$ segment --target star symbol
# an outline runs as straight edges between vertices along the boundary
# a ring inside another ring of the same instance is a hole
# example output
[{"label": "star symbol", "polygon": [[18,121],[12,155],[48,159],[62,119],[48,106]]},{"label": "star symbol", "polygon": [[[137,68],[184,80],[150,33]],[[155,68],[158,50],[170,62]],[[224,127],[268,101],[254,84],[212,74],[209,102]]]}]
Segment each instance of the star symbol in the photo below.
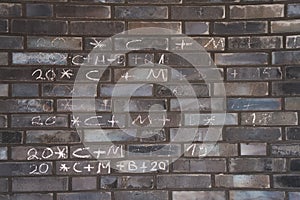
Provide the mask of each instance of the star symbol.
[{"label": "star symbol", "polygon": [[67,77],[69,79],[75,74],[71,73],[74,72],[70,69],[65,70],[67,69],[63,69],[61,73],[62,74],[60,78],[63,79],[61,78]]},{"label": "star symbol", "polygon": [[66,164],[61,164],[60,169],[60,171],[64,172],[68,172],[70,170],[70,166],[69,168]]},{"label": "star symbol", "polygon": [[74,118],[71,120],[72,126],[79,126],[80,124],[79,123],[81,122],[79,117],[71,116]]}]

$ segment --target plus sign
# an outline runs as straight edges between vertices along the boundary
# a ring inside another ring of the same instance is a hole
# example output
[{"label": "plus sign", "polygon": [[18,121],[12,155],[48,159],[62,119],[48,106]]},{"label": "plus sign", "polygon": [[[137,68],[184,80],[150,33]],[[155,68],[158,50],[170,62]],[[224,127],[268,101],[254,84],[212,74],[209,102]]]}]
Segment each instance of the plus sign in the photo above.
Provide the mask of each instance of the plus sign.
[{"label": "plus sign", "polygon": [[112,128],[113,127],[116,125],[118,125],[116,124],[120,122],[116,120],[115,119],[114,114],[112,117],[112,120],[108,120],[108,123],[110,123]]},{"label": "plus sign", "polygon": [[163,126],[165,126],[166,122],[170,122],[171,120],[167,118],[166,117],[164,114],[162,119],[157,119],[158,121],[162,121],[163,122]]},{"label": "plus sign", "polygon": [[100,155],[105,155],[106,153],[106,151],[103,151],[99,148],[98,150],[93,152],[95,155],[96,153],[96,158],[98,159],[102,156]]},{"label": "plus sign", "polygon": [[193,44],[191,43],[187,43],[183,40],[182,39],[181,43],[176,43],[176,46],[180,46],[181,48],[181,50],[183,50],[185,46],[190,46]]},{"label": "plus sign", "polygon": [[233,73],[230,74],[233,75],[234,79],[235,79],[238,74],[236,70],[234,70]]},{"label": "plus sign", "polygon": [[92,168],[93,169],[95,168],[90,165],[92,164],[88,164],[85,168],[84,166],[84,169],[87,169],[88,172],[91,172]]},{"label": "plus sign", "polygon": [[140,167],[143,171],[144,173],[146,168],[147,169],[146,163],[144,161],[141,167]]},{"label": "plus sign", "polygon": [[125,75],[120,76],[126,80],[128,80],[130,78],[136,77],[134,76],[130,76],[128,72],[126,72]]},{"label": "plus sign", "polygon": [[121,161],[120,163],[116,165],[117,169],[118,167],[120,171],[124,171],[123,170],[125,167],[122,163]]},{"label": "plus sign", "polygon": [[137,55],[136,55],[131,59],[133,59],[135,64],[138,64],[138,60],[142,59]]}]

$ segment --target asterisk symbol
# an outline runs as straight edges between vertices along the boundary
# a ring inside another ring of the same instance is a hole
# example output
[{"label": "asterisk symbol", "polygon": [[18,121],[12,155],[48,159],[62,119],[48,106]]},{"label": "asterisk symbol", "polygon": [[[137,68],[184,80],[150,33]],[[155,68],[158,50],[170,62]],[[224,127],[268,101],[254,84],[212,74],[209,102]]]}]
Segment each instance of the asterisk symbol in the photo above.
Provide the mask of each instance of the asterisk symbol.
[{"label": "asterisk symbol", "polygon": [[66,164],[61,164],[60,169],[60,171],[64,172],[68,172],[70,170],[70,166],[69,168]]},{"label": "asterisk symbol", "polygon": [[61,73],[62,74],[60,78],[62,79],[63,78],[66,76],[69,80],[74,74],[73,74],[71,69],[66,69],[68,70],[64,69],[63,70]]},{"label": "asterisk symbol", "polygon": [[79,117],[72,116],[73,118],[71,121],[72,125],[75,126],[79,126],[80,121],[81,122],[79,118]]}]

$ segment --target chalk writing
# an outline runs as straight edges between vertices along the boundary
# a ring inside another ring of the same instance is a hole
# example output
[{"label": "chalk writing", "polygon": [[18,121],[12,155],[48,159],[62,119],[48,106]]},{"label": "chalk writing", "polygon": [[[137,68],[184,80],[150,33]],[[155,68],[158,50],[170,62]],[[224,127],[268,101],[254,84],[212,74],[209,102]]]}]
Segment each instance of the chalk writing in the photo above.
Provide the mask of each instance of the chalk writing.
[{"label": "chalk writing", "polygon": [[79,159],[92,159],[111,158],[115,158],[115,157],[119,158],[124,157],[124,146],[122,145],[117,145],[119,146],[113,145],[101,145],[97,146],[90,146],[75,148],[72,149],[71,152],[72,157]]},{"label": "chalk writing", "polygon": [[35,148],[35,147],[28,149],[27,154],[27,160],[39,160],[58,159],[67,159],[68,157],[68,147],[66,146],[56,146],[56,147],[49,148],[51,147],[47,147],[40,149]]},{"label": "chalk writing", "polygon": [[119,172],[136,173],[152,172],[161,171],[167,171],[168,169],[169,161],[167,160],[150,161],[148,160],[125,160],[127,161],[123,161],[117,162],[115,166],[116,168]]},{"label": "chalk writing", "polygon": [[47,120],[42,120],[41,116],[35,116],[37,117],[33,117],[31,120],[32,125],[39,126],[50,126],[55,124],[56,122],[56,116],[52,116],[45,119]]},{"label": "chalk writing", "polygon": [[31,175],[33,174],[36,175],[46,174],[48,173],[50,168],[48,163],[43,163],[41,164],[34,164],[30,165],[31,172],[30,170],[29,174]]}]

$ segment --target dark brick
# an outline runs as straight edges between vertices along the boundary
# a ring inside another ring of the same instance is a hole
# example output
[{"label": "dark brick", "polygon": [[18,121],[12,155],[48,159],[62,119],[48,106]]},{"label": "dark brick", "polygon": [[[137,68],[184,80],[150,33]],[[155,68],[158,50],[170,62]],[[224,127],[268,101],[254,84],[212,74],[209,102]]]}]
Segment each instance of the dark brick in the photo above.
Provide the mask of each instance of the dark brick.
[{"label": "dark brick", "polygon": [[168,48],[168,38],[164,37],[166,36],[157,37],[159,36],[153,37],[126,37],[122,36],[120,39],[120,37],[114,38],[115,44],[115,49],[118,50],[122,50],[126,51],[130,50],[149,49],[167,50]]},{"label": "dark brick", "polygon": [[223,96],[225,95],[223,89],[221,88],[225,86],[225,91],[227,96],[267,96],[268,94],[268,83],[266,82],[235,82],[233,83],[225,83],[221,85],[220,83],[215,83],[214,86],[214,95],[219,95]]},{"label": "dark brick", "polygon": [[12,33],[34,34],[53,35],[58,35],[60,34],[65,35],[67,32],[67,23],[66,21],[54,20],[51,21],[47,20],[29,20],[21,19],[19,20],[12,20]]},{"label": "dark brick", "polygon": [[256,36],[256,37],[249,36],[247,37],[229,37],[229,48],[232,49],[252,49],[271,49],[282,48],[283,44],[283,40],[282,37],[278,36],[259,36],[261,37]]},{"label": "dark brick", "polygon": [[69,84],[43,84],[42,87],[42,96],[47,97],[51,96],[64,97],[70,97],[74,96],[79,97],[95,97],[97,92],[95,84],[75,84],[77,85]]},{"label": "dark brick", "polygon": [[272,64],[276,65],[289,64],[299,64],[300,62],[300,51],[279,51],[277,52],[273,52],[272,55]]},{"label": "dark brick", "polygon": [[3,49],[23,49],[23,37],[17,36],[0,36],[0,48]]},{"label": "dark brick", "polygon": [[271,147],[271,151],[272,155],[280,157],[285,156],[283,157],[293,156],[291,157],[299,156],[300,154],[300,148],[298,144],[273,144]]},{"label": "dark brick", "polygon": [[30,49],[34,49],[61,50],[82,50],[82,38],[80,37],[46,37],[32,36],[28,36],[27,39],[27,47]]},{"label": "dark brick", "polygon": [[221,111],[225,109],[225,103],[224,99],[218,98],[202,98],[195,100],[197,99],[187,98],[183,98],[181,99],[171,99],[170,106],[171,111],[193,111],[197,110],[204,111],[210,111],[212,110],[217,111]]},{"label": "dark brick", "polygon": [[[8,179],[6,178],[0,178],[0,192],[7,192],[8,190]],[[0,198],[1,200],[1,195]]]},{"label": "dark brick", "polygon": [[300,170],[300,160],[298,159],[294,159],[290,161],[290,170],[292,171],[299,172]]},{"label": "dark brick", "polygon": [[117,100],[119,99],[115,100],[113,105],[115,113],[116,112],[138,112],[155,111],[160,111],[167,110],[167,100],[165,99],[160,100],[156,99],[146,100],[142,99],[131,99],[129,102],[129,103],[125,100]]},{"label": "dark brick", "polygon": [[287,48],[300,48],[300,36],[298,35],[294,36],[287,36],[286,39],[286,44]]},{"label": "dark brick", "polygon": [[13,84],[12,87],[12,96],[15,97],[23,97],[27,96],[31,97],[35,97],[39,96],[39,88],[38,84],[26,84],[22,83],[24,84]]},{"label": "dark brick", "polygon": [[163,4],[177,4],[182,3],[182,0],[128,0],[128,3],[131,4],[136,4],[134,3],[141,4],[153,4],[151,3],[156,4],[156,3]]},{"label": "dark brick", "polygon": [[68,178],[66,177],[42,177],[36,178],[38,177],[34,177],[30,178],[13,178],[12,181],[12,190],[16,192],[28,192],[47,191],[67,191],[68,187]]},{"label": "dark brick", "polygon": [[72,189],[73,191],[88,190],[96,190],[97,188],[97,178],[95,177],[72,177]]},{"label": "dark brick", "polygon": [[172,175],[158,175],[157,178],[157,188],[160,189],[179,188],[181,189],[186,188],[192,189],[193,188],[198,188],[196,189],[203,188],[210,188],[211,186],[211,179],[210,175],[205,175],[193,174],[185,175],[176,174]]},{"label": "dark brick", "polygon": [[227,80],[233,81],[246,80],[252,81],[255,80],[273,80],[282,79],[282,72],[280,67],[260,67],[256,68],[252,67],[237,67],[233,68],[227,68]]},{"label": "dark brick", "polygon": [[[171,30],[175,33],[181,34],[182,33],[182,29],[181,22],[177,22],[170,21],[166,22],[129,22],[128,24],[128,28],[129,30],[133,29],[142,28],[147,28],[151,27],[160,28],[170,29]],[[149,34],[146,29],[145,31],[140,30],[139,33],[142,34]],[[170,33],[169,29],[167,32],[168,33]],[[166,32],[161,32],[164,33]]]},{"label": "dark brick", "polygon": [[0,33],[3,33],[8,32],[8,20],[5,20],[1,19],[0,22]]},{"label": "dark brick", "polygon": [[49,4],[26,4],[26,16],[29,17],[49,17],[53,16],[53,6]]},{"label": "dark brick", "polygon": [[3,163],[0,163],[0,176],[16,177],[17,176],[29,176],[34,174],[35,175],[51,175],[52,173],[52,163],[48,162],[47,163],[35,162],[7,162]]},{"label": "dark brick", "polygon": [[62,193],[57,195],[57,200],[81,200],[85,198],[85,199],[94,200],[100,200],[98,199],[105,200],[110,200],[111,198],[111,193],[107,192],[82,192],[80,193]]},{"label": "dark brick", "polygon": [[53,194],[14,194],[10,196],[9,195],[9,199],[14,200],[30,200],[28,199],[33,200],[53,200]]},{"label": "dark brick", "polygon": [[230,172],[236,173],[255,172],[282,172],[286,171],[285,166],[286,164],[284,159],[261,158],[231,158],[229,164],[229,168]]},{"label": "dark brick", "polygon": [[290,140],[300,140],[300,127],[287,127],[286,129],[287,139]]},{"label": "dark brick", "polygon": [[192,6],[175,6],[171,8],[171,19],[174,19],[179,20],[177,19],[184,20],[194,20],[213,19],[220,19],[225,18],[225,7],[221,6],[212,6],[206,7]]},{"label": "dark brick", "polygon": [[295,79],[299,80],[300,78],[300,68],[298,67],[286,67],[286,78],[289,79]]},{"label": "dark brick", "polygon": [[287,16],[290,17],[299,17],[300,15],[300,10],[299,12],[300,8],[300,4],[288,4],[287,11]]},{"label": "dark brick", "polygon": [[160,191],[154,190],[152,191],[118,191],[114,192],[114,194],[115,200],[140,200],[144,199],[151,200],[166,200],[168,197],[168,192],[166,191],[158,190]]},{"label": "dark brick", "polygon": [[154,178],[151,176],[120,176],[116,177],[108,176],[102,176],[101,179],[101,188],[104,189],[152,189],[154,185]]},{"label": "dark brick", "polygon": [[249,127],[226,127],[224,130],[223,136],[224,140],[229,141],[239,142],[240,141],[275,141],[280,140],[282,139],[281,128],[275,128],[277,127],[271,128],[272,127],[265,128],[259,127],[255,128]]},{"label": "dark brick", "polygon": [[53,100],[45,99],[20,99],[12,100],[14,99],[11,99],[7,100],[0,100],[0,112],[14,113],[19,112],[49,112],[53,111]]},{"label": "dark brick", "polygon": [[0,84],[0,97],[7,97],[8,96],[9,88],[8,86],[10,85],[6,84]]},{"label": "dark brick", "polygon": [[110,18],[110,13],[111,11],[109,6],[101,6],[95,5],[91,6],[77,5],[57,5],[55,9],[56,9],[56,17],[59,18],[88,18],[105,19]]},{"label": "dark brick", "polygon": [[298,82],[274,82],[272,86],[272,94],[275,96],[279,96],[283,95],[288,96],[295,96],[300,94],[300,83]]},{"label": "dark brick", "polygon": [[5,3],[1,3],[0,6],[0,16],[3,17],[20,17],[22,14],[22,6],[21,4]]},{"label": "dark brick", "polygon": [[79,134],[75,131],[64,131],[46,130],[40,130],[36,131],[27,131],[26,134],[26,142],[27,144],[31,143],[35,143],[54,144],[79,143],[81,140]]},{"label": "dark brick", "polygon": [[225,159],[210,159],[192,160],[184,159],[180,159],[173,162],[173,172],[181,172],[179,173],[190,172],[194,173],[203,172],[226,172],[226,163]]},{"label": "dark brick", "polygon": [[274,178],[274,188],[299,188],[300,186],[300,176],[296,175],[275,175]]},{"label": "dark brick", "polygon": [[90,35],[107,36],[114,35],[116,34],[124,31],[125,26],[124,22],[116,21],[109,22],[105,21],[89,22],[78,21],[76,21],[71,22],[71,28],[70,26],[71,32],[71,34],[80,35],[78,34]]},{"label": "dark brick", "polygon": [[7,116],[5,115],[0,115],[0,127],[3,128],[7,127]]},{"label": "dark brick", "polygon": [[233,19],[244,19],[263,18],[273,18],[284,17],[284,5],[282,4],[273,4],[271,5],[256,5],[236,6],[231,6],[230,9],[230,17]]},{"label": "dark brick", "polygon": [[168,17],[168,7],[164,6],[116,6],[115,9],[115,18],[120,19],[167,19]]},{"label": "dark brick", "polygon": [[219,191],[173,191],[172,194],[172,199],[174,200],[191,199],[200,198],[198,199],[217,200],[225,200],[226,198],[225,192]]},{"label": "dark brick", "polygon": [[237,35],[254,34],[258,34],[267,33],[267,23],[263,21],[257,22],[251,21],[247,21],[245,22],[218,22],[214,23],[214,34],[231,35]]},{"label": "dark brick", "polygon": [[185,22],[185,34],[190,35],[208,35],[209,33],[209,23],[205,22]]},{"label": "dark brick", "polygon": [[[152,96],[153,94],[153,85],[151,84],[144,85],[134,84],[119,84],[117,85],[101,85],[100,90],[100,96],[105,97],[115,96],[119,97],[134,96],[144,96],[142,97],[148,96]],[[132,92],[132,94],[129,93]]]},{"label": "dark brick", "polygon": [[2,130],[4,131],[0,131],[0,143],[3,144],[21,144],[23,140],[23,133],[20,131],[11,131],[7,130],[9,131]]},{"label": "dark brick", "polygon": [[155,88],[155,92],[156,96],[161,97],[191,97],[195,96],[200,97],[208,97],[210,94],[210,88],[209,84],[193,84],[189,85],[181,84],[174,84],[172,85],[170,84],[162,86],[163,85],[157,85]]},{"label": "dark brick", "polygon": [[[7,65],[8,63],[8,53],[6,53],[0,52],[0,65]],[[1,28],[1,20],[0,22],[0,30]]]}]

